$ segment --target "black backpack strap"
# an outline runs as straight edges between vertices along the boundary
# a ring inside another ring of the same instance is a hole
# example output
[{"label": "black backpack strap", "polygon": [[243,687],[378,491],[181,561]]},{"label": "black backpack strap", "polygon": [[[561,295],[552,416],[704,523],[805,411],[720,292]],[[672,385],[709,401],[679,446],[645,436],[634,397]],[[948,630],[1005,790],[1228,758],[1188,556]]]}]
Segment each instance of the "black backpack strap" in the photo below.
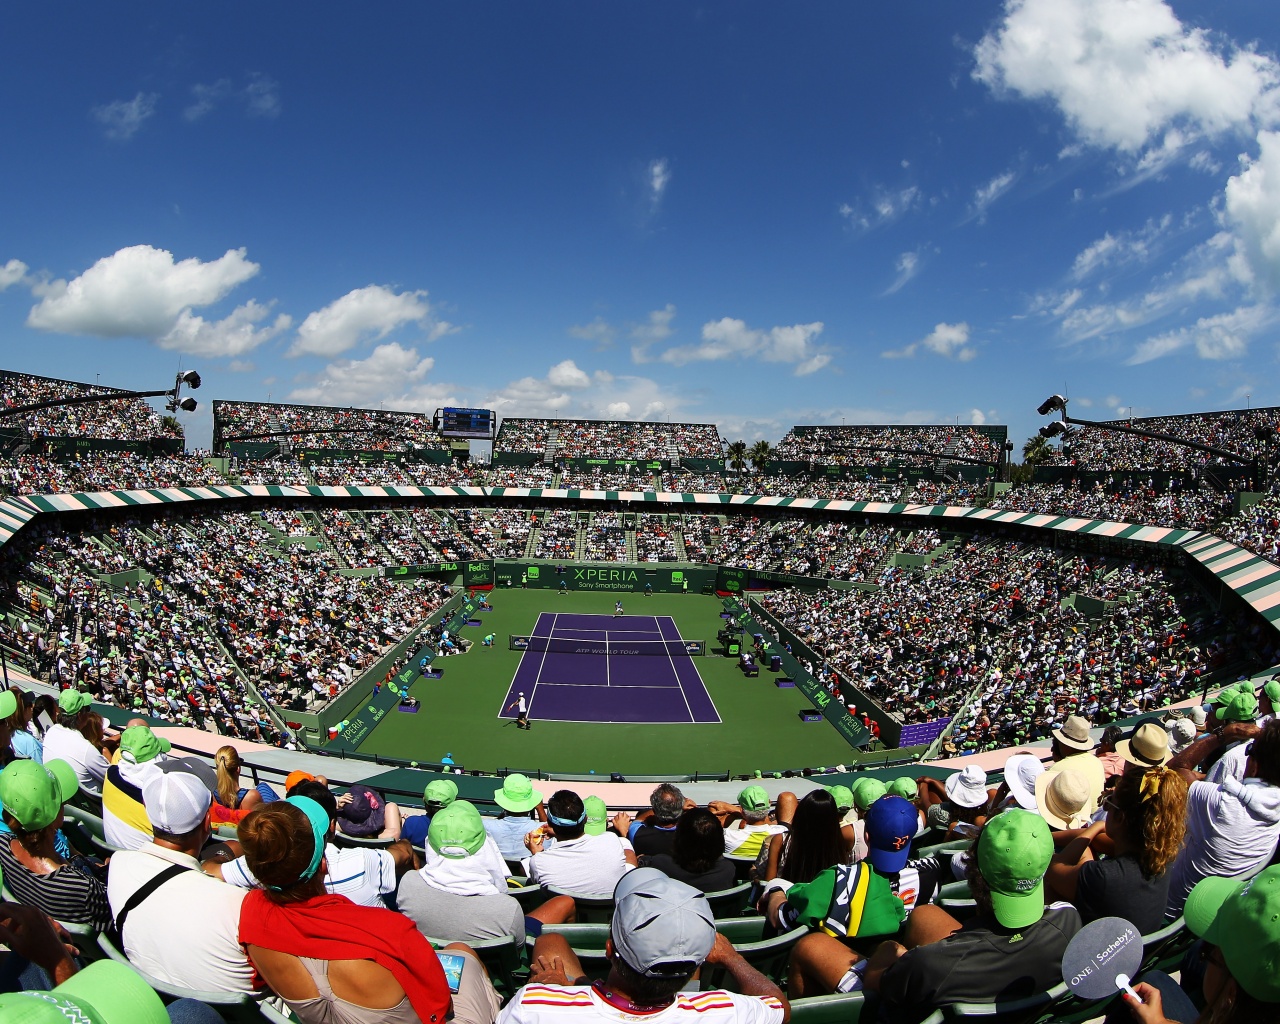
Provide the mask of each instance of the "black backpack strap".
[{"label": "black backpack strap", "polygon": [[131,911],[139,906],[161,886],[170,880],[192,869],[186,866],[175,864],[158,873],[134,893],[126,902],[114,921],[114,939],[121,953],[124,953],[123,940],[123,931],[126,920]]}]

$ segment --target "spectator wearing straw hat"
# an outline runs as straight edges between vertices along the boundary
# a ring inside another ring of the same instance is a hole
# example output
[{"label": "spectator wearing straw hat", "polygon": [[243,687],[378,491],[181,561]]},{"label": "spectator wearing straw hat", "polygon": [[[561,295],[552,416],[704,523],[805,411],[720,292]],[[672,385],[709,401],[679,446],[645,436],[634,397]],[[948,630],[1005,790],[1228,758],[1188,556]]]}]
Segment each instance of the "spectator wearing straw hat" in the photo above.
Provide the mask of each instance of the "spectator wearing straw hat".
[{"label": "spectator wearing straw hat", "polygon": [[1272,866],[1248,882],[1218,877],[1202,879],[1187,898],[1184,914],[1188,929],[1205,942],[1204,1012],[1199,1011],[1175,981],[1157,971],[1144,976],[1133,985],[1142,1003],[1123,997],[1134,1019],[1144,1024],[1188,1024],[1196,1020],[1235,1024],[1274,1021],[1280,1013],[1280,866]]},{"label": "spectator wearing straw hat", "polygon": [[880,993],[887,1020],[909,1024],[922,1020],[935,1008],[946,1003],[1018,999],[1047,989],[1061,981],[1061,959],[1068,943],[1081,926],[1079,913],[1067,903],[1045,904],[1043,878],[1054,850],[1048,825],[1038,816],[1016,807],[991,819],[983,829],[969,866],[970,887],[977,905],[977,915],[962,925],[937,907],[919,907],[907,926],[906,945],[884,943],[867,962],[863,987]]},{"label": "spectator wearing straw hat", "polygon": [[1117,742],[1116,751],[1126,762],[1126,772],[1136,768],[1144,771],[1151,768],[1166,765],[1171,757],[1168,732],[1156,721],[1147,721],[1137,726],[1130,737]]},{"label": "spectator wearing straw hat", "polygon": [[513,773],[506,776],[501,787],[494,792],[494,799],[503,813],[496,817],[487,817],[484,821],[484,828],[495,840],[501,853],[506,860],[518,861],[527,856],[527,848],[524,844],[525,836],[539,827],[546,817],[542,793],[536,790],[527,776],[519,773]]},{"label": "spectator wearing straw hat", "polygon": [[401,832],[401,838],[406,839],[416,848],[425,848],[430,822],[435,814],[452,803],[457,799],[458,791],[456,783],[448,779],[438,779],[428,783],[424,791],[424,814],[404,816]]},{"label": "spectator wearing straw hat", "polygon": [[1089,783],[1090,800],[1086,807],[1086,813],[1092,815],[1096,810],[1106,783],[1106,774],[1101,762],[1093,753],[1096,745],[1090,734],[1089,722],[1084,717],[1072,715],[1068,717],[1061,728],[1053,730],[1051,748],[1054,763],[1051,770],[1058,771],[1072,770],[1080,773]]},{"label": "spectator wearing straw hat", "polygon": [[1172,869],[1167,910],[1171,917],[1180,913],[1185,899],[1197,882],[1210,876],[1241,876],[1266,864],[1274,854],[1280,834],[1280,721],[1272,721],[1250,742],[1243,781],[1228,776],[1217,784],[1199,780],[1197,773],[1184,770],[1184,763],[1191,763],[1228,737],[1232,726],[1226,728],[1221,736],[1213,735],[1200,740],[1170,762],[1170,767],[1180,770],[1191,783],[1187,803],[1187,839]]},{"label": "spectator wearing straw hat", "polygon": [[1091,816],[1085,812],[1090,794],[1088,781],[1079,772],[1070,769],[1063,771],[1046,771],[1036,778],[1034,791],[1036,810],[1055,832],[1070,831],[1084,828],[1089,824]]},{"label": "spectator wearing straw hat", "polygon": [[[622,1023],[645,1019],[706,1024],[781,1024],[787,1014],[787,1001],[778,987],[749,965],[726,938],[717,935],[711,910],[702,893],[651,868],[641,868],[623,877],[613,892],[616,905],[605,950],[610,966],[607,978],[592,985],[563,935],[543,933],[534,945],[530,980],[498,1015],[499,1024],[563,1024],[568,1019]],[[702,964],[725,969],[736,990],[683,991]]]}]

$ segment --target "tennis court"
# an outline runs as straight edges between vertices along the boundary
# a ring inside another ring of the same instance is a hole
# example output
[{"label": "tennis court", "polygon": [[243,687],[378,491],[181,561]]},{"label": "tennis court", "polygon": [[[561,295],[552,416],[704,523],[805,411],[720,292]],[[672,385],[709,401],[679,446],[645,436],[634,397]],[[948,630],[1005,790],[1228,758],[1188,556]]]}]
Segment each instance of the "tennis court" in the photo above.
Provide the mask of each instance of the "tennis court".
[{"label": "tennis court", "polygon": [[672,616],[624,616],[542,612],[530,636],[521,639],[524,650],[518,667],[502,704],[499,717],[513,720],[516,713],[510,706],[522,691],[528,702],[530,720],[595,723],[721,723],[721,719]]}]

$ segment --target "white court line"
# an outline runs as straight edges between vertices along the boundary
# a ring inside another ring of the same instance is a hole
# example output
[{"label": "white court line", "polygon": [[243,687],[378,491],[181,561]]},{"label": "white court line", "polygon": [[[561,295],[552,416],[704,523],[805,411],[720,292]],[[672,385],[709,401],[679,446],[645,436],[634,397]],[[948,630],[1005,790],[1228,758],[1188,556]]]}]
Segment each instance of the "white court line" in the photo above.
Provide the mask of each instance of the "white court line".
[{"label": "white court line", "polygon": [[[537,688],[541,680],[541,673],[545,664],[545,657],[548,652],[544,650],[539,665],[538,672],[530,692],[528,702],[528,714],[532,716],[534,697]],[[555,620],[559,613],[553,613],[553,621],[551,629],[553,635],[555,630]]]},{"label": "white court line", "polygon": [[[599,688],[598,684],[588,683],[577,683],[555,682],[544,681],[540,684],[545,687],[550,686],[559,686],[593,688]],[[661,689],[665,690],[676,689],[683,689],[678,685],[678,680],[676,686],[662,686],[654,684],[640,684],[623,687],[628,690],[641,689]]]},{"label": "white court line", "polygon": [[[673,658],[672,662],[672,669],[690,715],[690,721],[696,724],[723,724],[723,718],[719,714],[713,698],[693,659],[689,657],[691,663],[708,700],[712,705],[713,712],[716,716],[716,723],[706,723],[698,722],[692,714],[679,672],[675,668]],[[683,638],[678,626],[674,622],[674,616],[660,616],[669,621],[677,636]],[[668,658],[672,658],[668,648]],[[660,617],[654,616],[655,622]]]},{"label": "white court line", "polygon": [[686,707],[690,722],[694,722],[695,720],[680,678],[680,675],[674,664],[674,660],[668,645],[667,652],[668,661]]}]

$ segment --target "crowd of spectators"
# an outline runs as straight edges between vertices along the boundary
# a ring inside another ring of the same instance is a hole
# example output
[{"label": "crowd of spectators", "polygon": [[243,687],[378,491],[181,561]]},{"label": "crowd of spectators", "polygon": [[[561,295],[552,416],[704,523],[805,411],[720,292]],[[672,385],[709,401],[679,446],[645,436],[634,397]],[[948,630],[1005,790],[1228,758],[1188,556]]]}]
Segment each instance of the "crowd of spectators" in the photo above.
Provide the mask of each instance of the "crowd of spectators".
[{"label": "crowd of spectators", "polygon": [[1113,480],[1109,488],[1105,480],[1088,487],[1071,484],[1026,484],[1012,489],[988,502],[990,508],[1122,522],[1186,528],[1212,531],[1216,523],[1231,512],[1232,496],[1208,487],[1180,486],[1175,479],[1163,490],[1148,482],[1122,481],[1118,487]]},{"label": "crowd of spectators", "polygon": [[822,465],[876,466],[883,465],[929,466],[946,459],[939,456],[957,456],[994,463],[1000,460],[1006,432],[1004,428],[982,428],[946,424],[929,426],[797,426],[787,433],[778,444],[776,458],[785,461],[804,461]]},{"label": "crowd of spectators", "polygon": [[533,556],[546,559],[571,559],[576,556],[577,546],[578,524],[576,513],[561,509],[535,512],[535,527],[537,531]]},{"label": "crowd of spectators", "polygon": [[584,532],[582,558],[586,560],[599,561],[630,561],[627,543],[627,532],[622,523],[620,515],[615,512],[596,512]]},{"label": "crowd of spectators", "polygon": [[[33,437],[77,437],[134,441],[155,438],[182,438],[184,433],[176,421],[162,418],[144,399],[134,398],[61,406],[6,417],[5,426],[22,427]],[[50,401],[96,395],[122,394],[122,390],[7,371],[0,371],[0,398],[7,409]]]},{"label": "crowd of spectators", "polygon": [[229,482],[218,470],[208,464],[203,454],[152,456],[126,452],[87,451],[69,459],[29,454],[0,458],[0,490],[11,495],[74,493],[132,489],[145,489],[223,485]]},{"label": "crowd of spectators", "polygon": [[567,469],[559,474],[557,486],[562,489],[577,489],[652,492],[656,490],[653,474],[646,470],[638,470],[634,472],[607,472],[594,470],[589,472]]},{"label": "crowd of spectators", "polygon": [[507,418],[502,421],[494,447],[500,453],[544,454],[550,447],[556,458],[630,458],[648,460],[666,460],[673,457],[722,458],[724,445],[715,424],[687,424],[666,422]]},{"label": "crowd of spectators", "polygon": [[278,437],[261,438],[266,443],[284,443],[300,449],[338,449],[372,451],[402,451],[412,449],[447,449],[447,444],[433,427],[431,414],[377,409],[345,408],[218,400],[214,402],[214,426],[215,448],[233,438],[249,435],[272,434],[282,431],[292,432]]},{"label": "crowd of spectators", "polygon": [[651,562],[674,561],[681,559],[681,546],[678,526],[672,526],[674,517],[649,513],[639,513],[637,517],[635,536],[636,554],[639,561]]}]

